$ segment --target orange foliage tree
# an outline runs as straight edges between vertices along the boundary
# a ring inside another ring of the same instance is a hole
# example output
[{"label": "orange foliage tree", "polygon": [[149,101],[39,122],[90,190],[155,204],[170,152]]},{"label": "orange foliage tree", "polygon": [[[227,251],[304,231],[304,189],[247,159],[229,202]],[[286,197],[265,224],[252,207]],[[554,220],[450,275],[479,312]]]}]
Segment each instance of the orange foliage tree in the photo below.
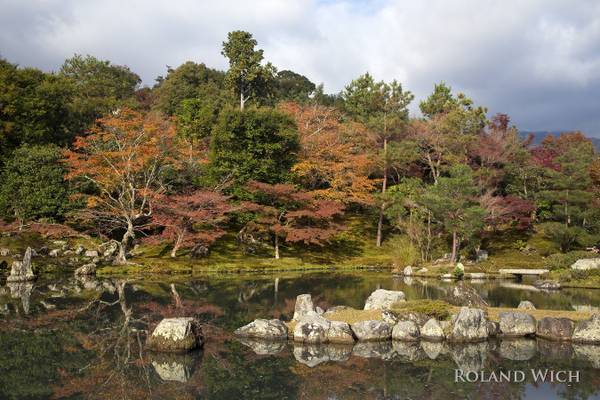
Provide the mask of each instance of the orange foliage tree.
[{"label": "orange foliage tree", "polygon": [[172,124],[155,116],[144,115],[130,109],[125,108],[98,120],[87,136],[77,137],[72,150],[65,151],[65,162],[69,170],[66,179],[92,183],[93,189],[83,194],[87,200],[87,209],[83,211],[84,216],[103,226],[109,232],[124,230],[117,258],[117,263],[125,263],[127,251],[135,237],[136,231],[144,227],[153,213],[153,202],[164,190],[163,173],[165,169],[176,164],[177,160],[176,132]]},{"label": "orange foliage tree", "polygon": [[372,135],[362,124],[354,122],[343,122],[339,111],[335,108],[314,104],[300,104],[292,102],[287,102],[279,104],[279,109],[291,115],[297,124],[301,145],[299,161],[292,169],[302,185],[320,198],[343,201],[344,203],[373,204],[372,194],[375,190],[377,182],[369,177],[375,166],[373,158],[370,154],[370,149],[375,147],[375,139]]},{"label": "orange foliage tree", "polygon": [[344,206],[340,201],[317,199],[313,193],[303,192],[288,184],[269,184],[253,181],[247,185],[248,190],[253,193],[256,199],[255,203],[243,205],[247,210],[257,212],[258,218],[248,224],[245,228],[247,233],[254,231],[258,232],[265,231],[272,236],[274,245],[274,257],[279,260],[280,256],[279,246],[281,240],[288,242],[300,242],[306,244],[324,245],[335,235],[343,230],[343,225],[336,221],[336,217],[342,216]]}]

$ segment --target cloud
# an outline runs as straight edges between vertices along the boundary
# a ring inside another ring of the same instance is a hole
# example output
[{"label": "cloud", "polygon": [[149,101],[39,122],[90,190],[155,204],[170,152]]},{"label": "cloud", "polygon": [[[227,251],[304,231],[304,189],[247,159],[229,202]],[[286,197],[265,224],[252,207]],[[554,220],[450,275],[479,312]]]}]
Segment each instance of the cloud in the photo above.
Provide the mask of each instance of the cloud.
[{"label": "cloud", "polygon": [[[54,71],[73,53],[91,54],[128,66],[141,75],[145,83],[151,85],[156,76],[165,74],[166,65],[176,66],[187,60],[200,61],[217,68],[226,69],[226,61],[220,54],[221,43],[229,30],[244,29],[254,34],[268,59],[281,69],[294,69],[316,82],[324,82],[328,91],[337,92],[352,79],[367,71],[384,80],[398,79],[421,100],[429,94],[435,82],[444,81],[494,112],[507,112],[519,127],[529,130],[580,129],[600,137],[600,98],[597,94],[600,88],[600,2],[580,0],[575,8],[571,2],[556,0],[505,1],[479,0],[382,1],[304,0],[276,0],[199,2],[191,0],[170,1],[146,0],[63,1],[0,0],[0,53],[10,61]],[[416,101],[412,106],[415,113],[419,107]]]}]

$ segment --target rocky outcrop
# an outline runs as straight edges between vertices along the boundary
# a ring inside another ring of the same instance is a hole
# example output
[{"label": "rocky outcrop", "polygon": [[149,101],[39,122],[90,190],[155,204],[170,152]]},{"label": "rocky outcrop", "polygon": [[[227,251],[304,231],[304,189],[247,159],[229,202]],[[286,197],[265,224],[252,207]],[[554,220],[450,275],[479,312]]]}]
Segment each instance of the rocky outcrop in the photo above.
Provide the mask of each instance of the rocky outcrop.
[{"label": "rocky outcrop", "polygon": [[87,275],[95,275],[96,273],[96,264],[92,263],[88,263],[76,269],[74,273],[76,276]]},{"label": "rocky outcrop", "polygon": [[360,341],[378,341],[391,339],[392,333],[392,326],[384,321],[376,320],[369,320],[355,323],[351,325],[352,332],[353,332],[355,337]]},{"label": "rocky outcrop", "polygon": [[501,335],[508,337],[517,337],[535,334],[536,330],[536,321],[532,316],[526,313],[512,312],[502,312],[499,316],[500,322],[499,324]]},{"label": "rocky outcrop", "polygon": [[390,309],[392,305],[398,302],[405,301],[405,294],[401,291],[393,291],[382,289],[378,289],[371,293],[371,294],[366,301],[364,308],[364,310],[370,310],[379,309],[383,310]]},{"label": "rocky outcrop", "polygon": [[297,321],[303,317],[307,315],[315,314],[315,310],[311,295],[309,294],[302,294],[297,296],[295,305],[295,309],[294,313],[293,320]]},{"label": "rocky outcrop", "polygon": [[454,287],[447,296],[445,300],[449,303],[457,306],[480,307],[486,307],[489,305],[485,301],[478,293],[474,288],[463,282],[458,282]]},{"label": "rocky outcrop", "polygon": [[579,259],[569,267],[573,270],[584,270],[584,271],[597,269],[600,268],[600,258],[591,258],[587,259]]},{"label": "rocky outcrop", "polygon": [[32,261],[33,251],[31,247],[28,247],[26,251],[22,261],[15,261],[12,263],[10,275],[7,278],[7,282],[22,282],[34,280],[35,276],[32,269]]},{"label": "rocky outcrop", "polygon": [[544,317],[537,324],[536,336],[553,340],[570,340],[572,336],[574,328],[574,322],[567,318],[560,318]]},{"label": "rocky outcrop", "polygon": [[425,340],[432,341],[440,341],[444,340],[445,336],[444,332],[438,321],[434,318],[430,318],[420,329],[421,338]]},{"label": "rocky outcrop", "polygon": [[392,340],[409,341],[418,341],[420,332],[419,333],[419,328],[415,322],[411,321],[399,321],[392,329]]},{"label": "rocky outcrop", "polygon": [[204,341],[201,327],[199,321],[191,317],[182,317],[178,318],[171,318],[163,319],[157,326],[147,341],[147,347],[152,350],[163,352],[186,352],[202,346]]},{"label": "rocky outcrop", "polygon": [[577,322],[572,337],[573,342],[585,343],[600,343],[600,314],[597,313],[592,316],[590,320],[582,321]]},{"label": "rocky outcrop", "polygon": [[535,310],[536,308],[532,302],[525,300],[520,302],[517,308],[519,309],[528,310]]},{"label": "rocky outcrop", "polygon": [[306,315],[300,318],[294,327],[293,336],[294,341],[306,343],[324,343],[328,342],[328,333],[331,323],[330,321],[316,314],[312,315]]},{"label": "rocky outcrop", "polygon": [[273,319],[269,320],[265,319],[257,319],[252,322],[238,329],[234,332],[237,336],[255,338],[259,338],[273,340],[285,340],[288,336],[288,330],[286,325],[281,321],[277,319]]},{"label": "rocky outcrop", "polygon": [[327,333],[327,340],[329,343],[348,344],[352,344],[355,340],[352,331],[350,327],[346,322],[338,321],[331,321]]},{"label": "rocky outcrop", "polygon": [[451,333],[448,337],[448,340],[459,342],[476,342],[486,340],[488,337],[488,321],[482,309],[462,307],[458,315],[453,318]]}]

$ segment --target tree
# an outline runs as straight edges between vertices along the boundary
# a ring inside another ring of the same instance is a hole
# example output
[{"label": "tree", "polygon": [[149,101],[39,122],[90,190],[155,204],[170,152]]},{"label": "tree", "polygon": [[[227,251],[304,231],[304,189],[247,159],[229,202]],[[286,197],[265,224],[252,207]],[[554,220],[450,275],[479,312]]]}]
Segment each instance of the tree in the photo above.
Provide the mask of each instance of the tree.
[{"label": "tree", "polygon": [[227,213],[231,212],[233,208],[228,202],[228,197],[217,192],[205,190],[200,190],[191,193],[166,196],[161,196],[157,200],[153,212],[153,224],[163,228],[157,235],[150,236],[148,242],[161,243],[167,240],[173,243],[170,257],[176,257],[177,251],[181,248],[202,245],[207,247],[224,234],[221,224],[225,221]]},{"label": "tree", "polygon": [[288,115],[269,109],[250,109],[243,111],[229,108],[222,111],[212,134],[209,157],[211,175],[217,185],[227,181],[233,181],[238,187],[251,180],[258,180],[269,183],[283,182],[289,179],[290,169],[296,161],[299,148],[297,129],[293,121]]},{"label": "tree", "polygon": [[136,90],[142,79],[125,66],[113,65],[109,60],[100,60],[90,55],[84,56],[76,54],[71,58],[66,60],[60,70],[60,75],[69,79],[72,83],[74,95],[70,106],[78,116],[79,125],[78,132],[82,133],[98,118],[123,106],[133,106]]},{"label": "tree", "polygon": [[263,59],[263,49],[255,50],[257,42],[250,33],[243,31],[233,31],[228,33],[227,41],[223,43],[222,55],[229,59],[229,69],[226,74],[225,79],[225,84],[229,88],[239,97],[240,111],[243,111],[245,104],[248,100],[253,99],[260,102],[261,97],[268,97],[273,89],[275,68],[270,62],[263,66],[261,63]]},{"label": "tree", "polygon": [[300,242],[307,244],[323,245],[329,241],[333,236],[342,231],[343,226],[335,222],[335,218],[343,214],[343,205],[339,202],[328,200],[317,200],[312,193],[303,192],[288,184],[269,184],[253,181],[248,184],[248,190],[255,195],[256,200],[254,204],[246,206],[248,210],[256,212],[259,216],[244,228],[248,232],[264,230],[273,238],[275,259],[280,259],[280,241],[293,242]]},{"label": "tree", "polygon": [[461,242],[471,239],[480,232],[484,225],[485,211],[477,202],[478,190],[474,183],[472,170],[467,165],[456,165],[451,169],[448,177],[444,176],[439,178],[437,185],[431,185],[423,197],[423,203],[432,213],[434,219],[439,222],[452,237],[452,250],[451,261],[456,262]]},{"label": "tree", "polygon": [[5,218],[17,220],[22,228],[25,221],[43,218],[60,219],[68,207],[68,186],[64,180],[65,170],[64,166],[59,162],[62,157],[60,148],[53,145],[43,146],[39,145],[31,146],[25,145],[14,151],[6,163],[0,176],[0,215]]},{"label": "tree", "polygon": [[309,100],[311,95],[315,92],[317,86],[306,77],[290,70],[284,70],[278,72],[275,77],[275,83],[276,91],[275,96],[277,100],[290,100],[300,102],[305,102]]},{"label": "tree", "polygon": [[[370,74],[366,73],[350,83],[344,90],[342,95],[346,111],[377,133],[382,149],[382,184],[381,193],[385,194],[387,188],[389,168],[388,147],[388,141],[393,137],[400,134],[408,119],[408,105],[415,97],[408,91],[403,91],[402,86],[395,80],[390,83],[376,82]],[[385,203],[381,202],[377,230],[377,247],[381,246]]]},{"label": "tree", "polygon": [[135,238],[135,232],[149,222],[157,196],[164,192],[165,187],[162,179],[165,168],[176,163],[177,155],[175,129],[169,122],[146,116],[127,108],[123,108],[118,113],[99,119],[88,136],[77,138],[72,149],[65,151],[65,161],[69,170],[66,178],[73,181],[80,179],[89,182],[93,185],[93,191],[83,194],[87,200],[87,209],[83,211],[87,217],[91,218],[111,232],[122,229],[124,233],[121,240],[117,262],[125,264],[127,251],[131,243]]}]

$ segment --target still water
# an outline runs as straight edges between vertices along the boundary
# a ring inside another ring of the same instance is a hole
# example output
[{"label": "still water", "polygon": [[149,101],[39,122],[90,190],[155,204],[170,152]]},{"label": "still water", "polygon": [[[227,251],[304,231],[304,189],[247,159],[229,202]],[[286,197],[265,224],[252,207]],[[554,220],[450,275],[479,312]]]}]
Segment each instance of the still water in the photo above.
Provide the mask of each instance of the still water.
[{"label": "still water", "polygon": [[[580,345],[533,340],[500,340],[471,345],[453,345],[423,342],[414,344],[388,343],[347,346],[301,346],[288,343],[240,342],[230,335],[234,329],[258,317],[291,319],[297,294],[311,293],[316,304],[325,309],[338,304],[361,308],[369,294],[377,288],[403,290],[408,299],[441,298],[453,285],[434,280],[396,278],[381,272],[342,273],[326,273],[205,277],[200,276],[133,279],[116,279],[57,277],[40,279],[33,283],[0,286],[0,399],[376,399],[577,399],[600,398],[600,346]],[[538,308],[580,310],[597,310],[600,305],[600,290],[567,289],[551,293],[537,291],[526,282],[517,285],[507,281],[472,283],[491,305],[515,307],[523,299],[531,300]],[[206,323],[204,331],[208,339],[203,350],[184,355],[155,354],[143,351],[144,334],[164,316],[195,315]],[[523,371],[523,382],[456,383],[456,370],[493,372]],[[573,371],[579,376],[579,383],[536,382],[531,374],[531,370]],[[179,307],[175,307],[174,289],[181,299]]]}]

